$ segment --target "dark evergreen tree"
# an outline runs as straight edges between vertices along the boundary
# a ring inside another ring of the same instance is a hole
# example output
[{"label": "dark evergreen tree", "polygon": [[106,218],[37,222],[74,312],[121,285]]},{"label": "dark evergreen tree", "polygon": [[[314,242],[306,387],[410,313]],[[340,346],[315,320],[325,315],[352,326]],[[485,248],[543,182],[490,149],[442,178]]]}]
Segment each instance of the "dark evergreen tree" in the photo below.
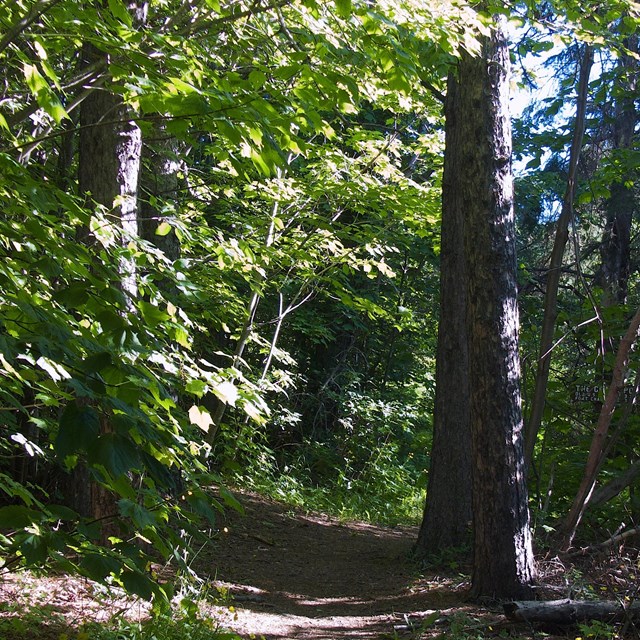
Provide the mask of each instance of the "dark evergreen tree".
[{"label": "dark evergreen tree", "polygon": [[445,184],[445,189],[457,189],[465,213],[464,247],[467,282],[467,305],[466,322],[469,344],[473,486],[474,557],[471,594],[475,597],[517,598],[528,595],[535,575],[529,519],[527,487],[525,483],[518,343],[519,322],[517,300],[513,182],[511,166],[511,130],[509,112],[509,56],[502,18],[495,18],[490,37],[484,38],[481,56],[464,55],[458,65],[457,85],[451,100],[449,118],[453,119],[450,140],[460,160],[453,184]]},{"label": "dark evergreen tree", "polygon": [[417,557],[423,557],[446,549],[470,543],[470,523],[472,516],[471,483],[471,443],[470,420],[469,367],[466,321],[466,274],[464,254],[464,231],[465,205],[460,183],[464,178],[460,171],[467,151],[459,136],[461,131],[457,109],[460,87],[454,73],[449,78],[445,109],[446,127],[441,236],[440,283],[440,305],[436,367],[436,382],[432,449],[425,509],[416,547]]}]

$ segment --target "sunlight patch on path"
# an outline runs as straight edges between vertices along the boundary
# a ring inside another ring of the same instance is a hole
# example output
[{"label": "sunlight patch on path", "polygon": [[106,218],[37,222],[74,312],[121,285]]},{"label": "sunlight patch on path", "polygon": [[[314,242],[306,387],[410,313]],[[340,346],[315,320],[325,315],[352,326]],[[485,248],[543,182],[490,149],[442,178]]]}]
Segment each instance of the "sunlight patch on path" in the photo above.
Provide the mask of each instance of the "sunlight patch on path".
[{"label": "sunlight patch on path", "polygon": [[[360,640],[368,640],[386,635],[393,636],[395,626],[406,620],[403,614],[390,613],[368,616],[343,616],[309,617],[290,614],[283,614],[241,609],[218,608],[212,613],[222,626],[231,629],[245,637],[255,636],[257,639],[263,636],[268,640],[334,640],[338,638],[356,638]],[[433,614],[434,610],[412,611],[410,615],[412,620],[426,619]]]}]

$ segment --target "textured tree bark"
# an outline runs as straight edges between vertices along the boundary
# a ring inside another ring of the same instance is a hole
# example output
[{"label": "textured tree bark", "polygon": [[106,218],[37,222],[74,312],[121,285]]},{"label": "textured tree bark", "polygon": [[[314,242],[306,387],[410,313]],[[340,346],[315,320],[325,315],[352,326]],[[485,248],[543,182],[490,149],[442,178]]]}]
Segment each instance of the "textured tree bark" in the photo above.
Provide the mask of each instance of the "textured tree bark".
[{"label": "textured tree bark", "polygon": [[140,236],[162,250],[167,258],[172,261],[178,259],[180,252],[179,240],[173,229],[162,235],[157,234],[158,227],[164,222],[170,223],[175,216],[175,204],[178,199],[180,163],[179,155],[181,151],[180,144],[177,139],[165,131],[162,126],[156,125],[152,139],[145,137],[144,141],[143,158],[140,186],[141,196],[139,200],[140,212],[139,222]]},{"label": "textured tree bark", "polygon": [[[119,226],[124,233],[124,242],[138,235],[138,218],[137,193],[142,144],[140,130],[133,120],[131,112],[118,95],[105,91],[95,91],[86,98],[82,105],[80,118],[81,128],[79,143],[79,188],[81,193],[87,195],[87,199],[105,207],[112,216],[113,223]],[[129,298],[136,298],[135,268],[131,260],[121,259],[121,288]],[[89,55],[102,55],[95,52]]]},{"label": "textured tree bark", "polygon": [[635,602],[626,607],[619,602],[594,601],[557,600],[544,602],[540,601],[518,601],[505,604],[504,609],[506,617],[512,620],[520,622],[537,622],[564,625],[569,625],[588,620],[596,620],[608,622],[624,621],[631,618],[636,619],[640,616],[640,603]]},{"label": "textured tree bark", "polygon": [[[78,178],[80,194],[85,194],[88,208],[95,203],[105,208],[113,221],[124,233],[124,238],[137,236],[138,228],[137,191],[142,149],[140,129],[132,118],[133,114],[120,96],[107,90],[96,90],[89,94],[81,106],[80,123]],[[106,543],[109,536],[119,534],[114,518],[118,513],[116,497],[101,484],[94,481],[91,487],[91,509],[93,517],[102,523],[102,542]],[[122,259],[121,264],[121,286],[130,303],[137,291],[135,270],[132,261]],[[86,45],[83,51],[86,63],[90,64],[107,56],[92,45]],[[107,433],[110,429],[109,420],[105,415],[101,423],[101,433]]]},{"label": "textured tree bark", "polygon": [[468,348],[467,344],[464,245],[463,233],[465,209],[461,195],[466,177],[463,166],[464,158],[464,128],[456,117],[455,106],[458,102],[458,85],[454,75],[449,78],[445,105],[446,129],[441,236],[440,282],[440,310],[436,364],[436,382],[433,439],[425,510],[415,550],[417,557],[426,557],[445,549],[469,544],[471,540],[470,522],[472,518],[470,405]]},{"label": "textured tree bark", "polygon": [[461,163],[464,179],[460,181],[460,198],[465,211],[464,240],[467,282],[467,327],[469,346],[473,480],[474,555],[471,596],[475,598],[523,598],[530,592],[535,573],[530,530],[522,432],[523,424],[520,394],[520,367],[518,349],[519,321],[517,299],[513,181],[511,166],[511,129],[509,113],[509,55],[502,17],[496,17],[491,36],[484,38],[481,57],[463,56],[459,64],[458,86],[451,110],[460,131]]}]

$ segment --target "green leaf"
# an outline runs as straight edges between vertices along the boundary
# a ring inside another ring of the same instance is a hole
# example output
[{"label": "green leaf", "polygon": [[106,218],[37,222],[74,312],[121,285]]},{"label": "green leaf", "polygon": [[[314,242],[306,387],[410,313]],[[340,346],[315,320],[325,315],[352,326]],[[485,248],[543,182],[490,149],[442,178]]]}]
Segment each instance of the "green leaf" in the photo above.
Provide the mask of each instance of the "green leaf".
[{"label": "green leaf", "polygon": [[77,309],[85,305],[89,298],[89,292],[90,284],[86,281],[77,281],[62,289],[56,293],[56,301],[57,301],[69,307]]},{"label": "green leaf", "polygon": [[577,204],[581,205],[590,203],[591,202],[593,198],[593,194],[589,191],[583,191],[582,193],[578,194],[577,199]]},{"label": "green leaf", "polygon": [[150,526],[155,526],[157,522],[152,513],[134,501],[125,499],[120,499],[118,504],[120,511],[125,517],[129,517],[140,530]]},{"label": "green leaf", "polygon": [[48,553],[48,546],[46,538],[42,535],[38,534],[30,534],[21,541],[20,549],[24,556],[26,561],[30,565],[36,565],[42,563],[46,560]]},{"label": "green leaf", "polygon": [[173,339],[180,345],[186,348],[191,348],[191,345],[188,332],[181,327],[176,327],[172,333]]},{"label": "green leaf", "polygon": [[132,17],[130,13],[124,3],[120,0],[108,0],[109,9],[115,18],[121,20],[124,24],[128,26],[132,26]]},{"label": "green leaf", "polygon": [[267,159],[266,154],[261,154],[251,147],[249,154],[251,159],[258,170],[266,177],[270,177],[272,170],[271,166],[267,163]]},{"label": "green leaf", "polygon": [[52,91],[48,84],[35,65],[23,64],[23,71],[27,85],[39,104],[58,124],[64,119],[69,117],[56,95]]},{"label": "green leaf", "polygon": [[63,505],[47,505],[47,510],[52,517],[57,520],[66,521],[72,521],[77,520],[79,516],[77,512]]},{"label": "green leaf", "polygon": [[101,581],[105,578],[111,575],[118,575],[122,565],[116,559],[104,554],[88,553],[82,559],[79,566],[84,576],[96,581]]},{"label": "green leaf", "polygon": [[248,78],[250,83],[254,88],[259,89],[263,87],[266,81],[266,77],[265,73],[259,70],[252,70],[249,74]]},{"label": "green leaf", "polygon": [[86,358],[81,365],[84,372],[89,374],[98,372],[104,369],[108,366],[112,364],[112,356],[110,352],[103,351],[92,355]]},{"label": "green leaf", "polygon": [[111,309],[106,309],[98,314],[97,318],[104,330],[111,331],[115,333],[126,329],[128,326],[122,316]]},{"label": "green leaf", "polygon": [[0,472],[0,490],[7,494],[9,496],[19,498],[28,506],[35,505],[41,505],[35,497],[24,485],[11,478],[6,474]]},{"label": "green leaf", "polygon": [[49,91],[49,87],[46,81],[40,73],[35,65],[28,64],[24,64],[23,71],[27,85],[32,93],[36,97],[41,93]]},{"label": "green leaf", "polygon": [[88,460],[90,464],[97,465],[102,465],[110,474],[116,478],[123,474],[140,466],[140,458],[136,449],[133,444],[129,439],[114,433],[105,433],[96,438],[88,449]]},{"label": "green leaf", "polygon": [[215,524],[219,514],[212,506],[212,501],[203,491],[195,490],[187,493],[185,497],[188,503],[195,513],[205,517],[210,523]]},{"label": "green leaf", "polygon": [[155,235],[163,237],[167,235],[171,232],[172,228],[172,227],[168,222],[164,221],[158,225],[158,226],[155,232]]},{"label": "green leaf", "polygon": [[0,526],[4,529],[23,529],[29,526],[35,522],[41,521],[43,517],[42,513],[21,505],[11,505],[0,508]]},{"label": "green leaf", "polygon": [[186,391],[200,397],[204,394],[207,386],[205,382],[201,380],[197,379],[189,380],[185,388]]},{"label": "green leaf", "polygon": [[55,450],[58,456],[63,459],[77,452],[87,451],[98,436],[100,429],[100,418],[96,410],[90,406],[79,406],[77,402],[73,401],[66,406],[60,419],[58,433],[54,445]]},{"label": "green leaf", "polygon": [[352,11],[352,4],[351,0],[335,0],[336,10],[339,16],[344,18],[348,18]]},{"label": "green leaf", "polygon": [[230,507],[239,513],[244,515],[244,508],[243,506],[228,489],[224,487],[220,487],[219,490],[220,496],[226,505]]},{"label": "green leaf", "polygon": [[143,300],[139,300],[137,305],[145,321],[152,327],[156,327],[159,323],[164,322],[170,319],[170,317],[167,313],[156,306]]},{"label": "green leaf", "polygon": [[0,114],[0,128],[4,129],[5,130],[9,133],[11,133],[10,128],[8,124],[4,115]]},{"label": "green leaf", "polygon": [[137,595],[146,600],[150,600],[152,598],[154,591],[154,583],[150,578],[141,572],[136,570],[124,570],[119,577],[120,580],[124,588],[128,593]]}]

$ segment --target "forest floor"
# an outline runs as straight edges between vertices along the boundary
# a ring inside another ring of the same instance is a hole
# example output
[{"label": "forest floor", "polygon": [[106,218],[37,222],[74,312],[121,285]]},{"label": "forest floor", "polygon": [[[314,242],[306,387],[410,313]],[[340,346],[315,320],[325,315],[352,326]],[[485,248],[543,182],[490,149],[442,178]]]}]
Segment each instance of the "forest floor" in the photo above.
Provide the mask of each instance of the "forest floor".
[{"label": "forest floor", "polygon": [[[208,579],[209,595],[215,596],[201,613],[245,638],[308,640],[429,640],[440,639],[489,640],[495,638],[616,638],[613,626],[540,630],[506,621],[500,606],[480,606],[467,601],[468,567],[451,562],[442,569],[421,569],[409,558],[418,530],[412,527],[382,527],[359,522],[344,522],[321,514],[311,515],[256,495],[243,493],[238,496],[246,510],[244,515],[229,511],[221,521],[217,538],[200,550],[196,561],[198,572]],[[0,582],[0,616],[24,616],[34,601],[50,609],[57,626],[51,627],[39,620],[40,632],[21,637],[44,639],[85,637],[72,632],[90,620],[107,620],[115,614],[145,618],[146,606],[103,594],[96,598],[96,586],[67,576],[39,580],[18,576]],[[540,563],[545,590],[543,600],[569,596],[615,599],[637,595],[638,553],[636,549],[569,564],[555,560]],[[60,633],[64,622],[73,631]],[[639,637],[637,631],[631,627],[632,637]]]},{"label": "forest floor", "polygon": [[[343,522],[324,515],[306,515],[281,504],[245,494],[242,498],[246,516],[230,512],[218,542],[210,551],[216,586],[226,591],[230,607],[218,607],[214,614],[228,627],[245,636],[264,636],[266,640],[293,639],[323,640],[346,638],[393,638],[393,634],[416,629],[430,617],[440,617],[436,612],[467,612],[472,615],[473,609],[464,605],[464,593],[468,585],[465,577],[449,570],[447,575],[432,574],[421,578],[409,557],[418,529],[410,527],[381,527],[359,522]],[[205,562],[201,560],[200,571],[205,570]]]}]

